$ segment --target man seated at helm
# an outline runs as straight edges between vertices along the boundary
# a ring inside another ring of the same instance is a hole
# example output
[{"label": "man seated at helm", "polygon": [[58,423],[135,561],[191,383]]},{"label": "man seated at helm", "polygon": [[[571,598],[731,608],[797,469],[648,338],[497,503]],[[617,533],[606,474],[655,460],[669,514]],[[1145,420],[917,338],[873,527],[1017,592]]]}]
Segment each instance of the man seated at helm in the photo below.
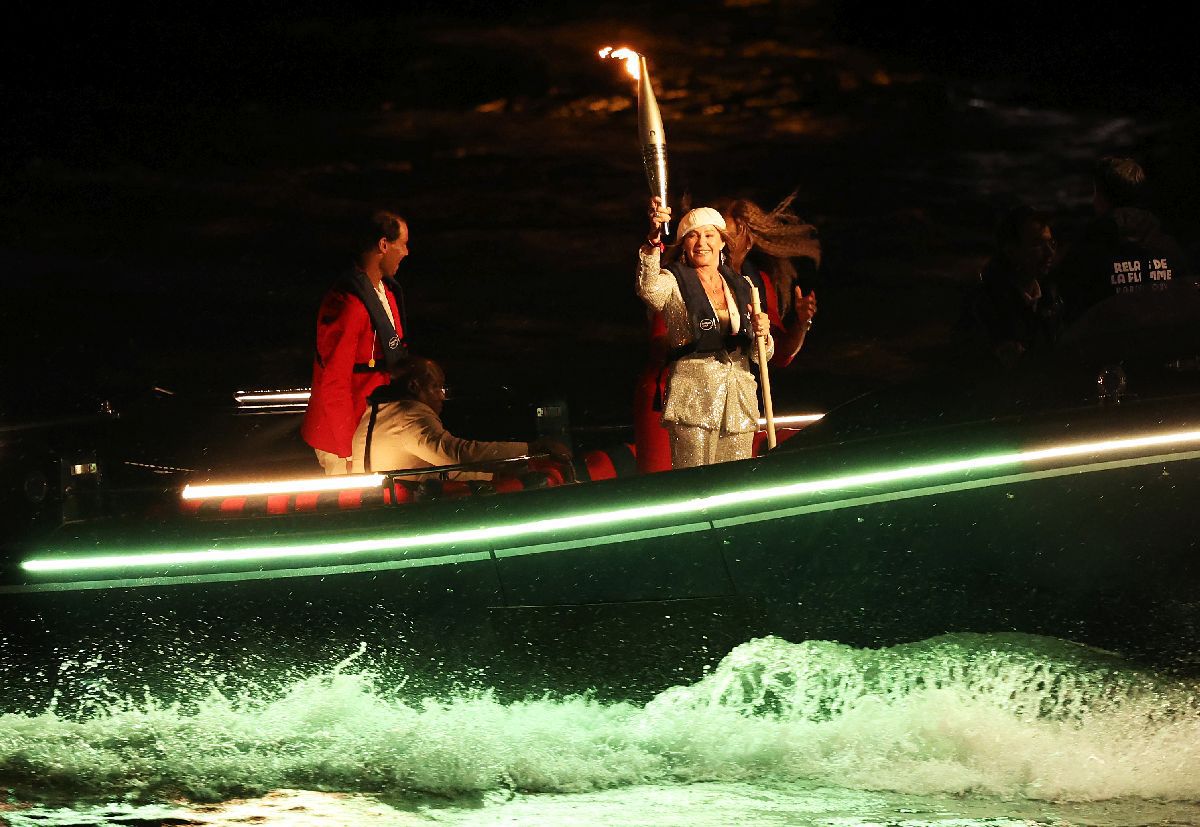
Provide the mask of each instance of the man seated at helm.
[{"label": "man seated at helm", "polygon": [[[352,443],[352,473],[363,473],[424,468],[501,460],[539,453],[548,453],[556,460],[569,461],[570,453],[562,443],[543,438],[531,442],[498,442],[461,439],[449,433],[443,425],[440,416],[445,401],[444,372],[438,364],[424,357],[413,356],[393,369],[391,382],[372,393],[367,410],[358,424]],[[491,480],[493,475],[489,472],[455,471],[446,473],[446,478],[460,480]],[[432,476],[416,474],[405,478],[417,480]]]}]

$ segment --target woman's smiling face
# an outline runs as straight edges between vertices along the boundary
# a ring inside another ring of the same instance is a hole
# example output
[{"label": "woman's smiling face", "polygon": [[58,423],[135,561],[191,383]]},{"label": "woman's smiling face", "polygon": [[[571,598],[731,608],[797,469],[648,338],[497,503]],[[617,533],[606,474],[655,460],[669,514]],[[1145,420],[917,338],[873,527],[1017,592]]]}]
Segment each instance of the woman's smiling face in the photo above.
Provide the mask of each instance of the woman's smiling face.
[{"label": "woman's smiling face", "polygon": [[717,228],[712,225],[704,225],[690,232],[683,240],[683,250],[687,259],[691,266],[696,268],[707,267],[716,267],[719,263],[719,255],[725,244]]}]

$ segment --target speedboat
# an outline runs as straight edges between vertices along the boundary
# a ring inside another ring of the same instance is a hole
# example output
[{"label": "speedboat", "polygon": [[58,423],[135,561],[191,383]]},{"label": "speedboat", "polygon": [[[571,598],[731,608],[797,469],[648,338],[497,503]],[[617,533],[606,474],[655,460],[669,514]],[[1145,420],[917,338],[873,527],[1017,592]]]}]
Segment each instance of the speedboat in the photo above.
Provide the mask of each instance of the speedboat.
[{"label": "speedboat", "polygon": [[[1200,666],[1200,569],[1193,505],[1200,496],[1200,354],[1187,311],[1197,305],[1192,292],[1131,307],[1102,307],[1069,332],[1060,356],[1019,372],[965,383],[943,378],[862,397],[833,410],[772,451],[741,462],[648,475],[581,481],[544,472],[543,485],[431,494],[398,474],[240,482],[226,487],[169,487],[168,496],[140,497],[136,511],[113,514],[96,505],[9,550],[1,586],[8,651],[52,650],[65,640],[123,654],[108,662],[147,669],[145,655],[192,644],[213,664],[246,657],[292,662],[368,644],[425,665],[425,679],[465,674],[501,657],[524,682],[539,674],[556,686],[622,686],[636,672],[650,692],[677,679],[680,662],[702,670],[738,642],[765,634],[879,647],[951,632],[1019,632],[1060,637],[1157,662]],[[103,467],[78,461],[65,473],[104,502]]]}]

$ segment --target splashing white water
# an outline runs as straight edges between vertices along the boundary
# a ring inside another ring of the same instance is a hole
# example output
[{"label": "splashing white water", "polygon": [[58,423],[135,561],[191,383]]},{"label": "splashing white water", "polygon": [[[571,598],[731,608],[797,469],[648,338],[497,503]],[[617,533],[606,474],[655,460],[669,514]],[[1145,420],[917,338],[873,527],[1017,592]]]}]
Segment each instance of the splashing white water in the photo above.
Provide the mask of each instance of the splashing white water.
[{"label": "splashing white water", "polygon": [[488,692],[414,701],[384,689],[367,674],[347,672],[350,663],[267,695],[210,688],[206,695],[168,703],[149,698],[108,702],[78,717],[57,713],[0,716],[0,784],[41,800],[121,796],[135,800],[217,800],[284,787],[458,797],[498,790],[579,793],[643,784],[673,784],[706,781],[802,782],[915,794],[974,793],[1048,800],[1102,800],[1125,796],[1182,800],[1200,798],[1200,711],[1195,684],[1137,672],[1098,652],[1039,638],[956,635],[884,650],[862,650],[825,642],[790,643],[769,637],[739,646],[703,681],[671,689],[644,707],[574,696],[503,703]]}]

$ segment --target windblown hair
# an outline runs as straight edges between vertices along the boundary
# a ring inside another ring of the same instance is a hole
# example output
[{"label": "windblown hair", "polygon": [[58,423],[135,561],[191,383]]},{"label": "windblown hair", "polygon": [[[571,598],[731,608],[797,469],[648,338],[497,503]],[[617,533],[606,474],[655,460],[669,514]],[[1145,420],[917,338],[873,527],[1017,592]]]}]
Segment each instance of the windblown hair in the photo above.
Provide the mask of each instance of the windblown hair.
[{"label": "windblown hair", "polygon": [[752,200],[740,199],[725,202],[719,208],[725,217],[736,225],[730,246],[733,257],[730,263],[734,270],[739,270],[747,254],[752,253],[754,262],[768,274],[778,294],[781,316],[792,310],[794,287],[798,274],[792,258],[809,258],[818,268],[821,260],[821,249],[816,228],[805,222],[790,209],[797,193],[793,192],[768,213]]},{"label": "windblown hair", "polygon": [[1140,197],[1145,180],[1144,170],[1131,158],[1112,156],[1105,156],[1096,163],[1093,172],[1093,181],[1097,189],[1113,207],[1127,207],[1136,204]]}]

